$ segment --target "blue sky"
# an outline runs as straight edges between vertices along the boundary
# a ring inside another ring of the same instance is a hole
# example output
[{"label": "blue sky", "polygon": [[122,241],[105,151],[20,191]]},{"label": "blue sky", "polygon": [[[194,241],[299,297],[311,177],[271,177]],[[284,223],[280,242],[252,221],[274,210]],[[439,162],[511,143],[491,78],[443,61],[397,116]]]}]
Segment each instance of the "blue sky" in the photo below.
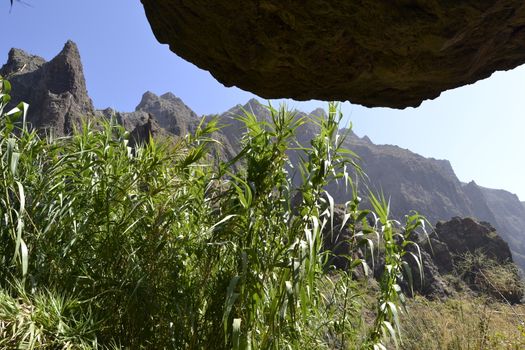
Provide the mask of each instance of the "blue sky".
[{"label": "blue sky", "polygon": [[[97,108],[112,107],[121,111],[132,111],[139,102],[141,95],[147,90],[160,94],[170,90],[200,115],[222,112],[238,103],[244,103],[254,95],[236,88],[225,88],[207,72],[199,69],[170,52],[167,46],[158,43],[152,33],[139,0],[24,0],[28,5],[16,4],[10,12],[8,0],[0,0],[0,16],[2,27],[0,46],[0,64],[5,63],[9,48],[17,47],[49,59],[58,53],[69,38],[77,43],[82,57],[89,93]],[[376,143],[398,145],[428,157],[450,160],[459,179],[466,182],[473,180],[483,186],[506,189],[525,200],[524,162],[525,140],[525,65],[508,72],[498,72],[489,78],[474,84],[445,92],[435,100],[424,102],[420,107],[397,110],[382,108],[366,108],[346,102],[342,104],[342,110],[353,124],[354,130],[360,136],[367,135]],[[323,101],[301,102],[287,101],[290,106],[306,111],[327,106]]]}]

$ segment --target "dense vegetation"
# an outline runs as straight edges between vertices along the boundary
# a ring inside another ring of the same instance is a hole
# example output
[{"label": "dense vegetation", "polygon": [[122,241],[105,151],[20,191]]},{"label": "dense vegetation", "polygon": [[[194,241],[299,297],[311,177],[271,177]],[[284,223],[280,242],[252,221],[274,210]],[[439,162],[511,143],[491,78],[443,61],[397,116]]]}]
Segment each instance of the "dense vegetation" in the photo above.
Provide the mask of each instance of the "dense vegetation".
[{"label": "dense vegetation", "polygon": [[[283,108],[271,109],[272,122],[264,122],[249,113],[239,117],[246,129],[239,154],[231,161],[222,161],[213,134],[219,128],[215,119],[183,139],[150,140],[134,148],[129,147],[129,134],[112,120],[87,121],[69,137],[57,138],[27,128],[24,117],[28,107],[24,102],[8,112],[3,110],[9,102],[10,83],[0,79],[0,348],[76,348],[281,349],[383,348],[399,343],[401,317],[406,321],[403,348],[416,348],[424,342],[428,348],[459,348],[470,344],[521,346],[523,339],[506,342],[520,331],[515,326],[508,337],[485,330],[483,343],[471,342],[471,338],[452,338],[452,332],[428,336],[425,327],[441,327],[438,321],[456,318],[457,304],[451,302],[444,308],[416,299],[408,304],[415,312],[403,317],[398,305],[403,298],[399,284],[407,255],[421,263],[421,257],[405,251],[410,233],[423,228],[420,215],[407,216],[404,226],[389,218],[388,203],[380,196],[369,195],[373,210],[363,210],[352,178],[361,175],[353,153],[341,147],[345,136],[339,134],[338,123],[341,117],[333,103],[326,118],[301,118]],[[334,227],[334,202],[325,188],[330,181],[343,181],[354,194],[344,207],[343,224],[349,234],[348,271],[334,270],[329,265],[332,253],[322,248],[326,235],[339,235],[339,229]],[[307,145],[298,145],[293,132],[304,123],[317,123],[321,133]],[[356,271],[369,271],[369,262],[384,266],[380,281],[353,278]],[[303,155],[299,168],[294,170],[287,157],[291,149]],[[466,302],[464,310],[473,310],[478,303]],[[461,273],[472,271],[465,265]]]},{"label": "dense vegetation", "polygon": [[[333,235],[333,201],[324,188],[329,181],[343,181],[352,188],[351,177],[359,173],[349,151],[340,148],[345,135],[338,135],[339,114],[332,104],[327,117],[310,120],[297,117],[283,108],[272,110],[272,123],[259,121],[249,113],[240,117],[246,128],[240,153],[229,162],[222,162],[209,151],[216,142],[208,136],[217,130],[217,120],[200,126],[196,133],[179,140],[149,141],[134,149],[128,147],[128,134],[112,121],[87,122],[70,137],[56,139],[27,129],[24,116],[28,106],[22,103],[10,111],[3,111],[9,100],[10,83],[2,80],[0,100],[0,218],[0,334],[0,347],[103,348],[110,347],[153,348],[310,348],[381,347],[386,335],[395,338],[398,322],[399,278],[407,235],[422,223],[417,214],[407,218],[407,226],[396,232],[397,223],[388,218],[388,204],[372,196],[375,214],[360,209],[357,195],[346,206],[345,225],[353,232],[352,245],[372,244],[370,237],[380,237],[385,266],[372,323],[364,332],[358,325],[361,319],[358,287],[349,271],[331,271],[327,263],[330,253],[323,250],[323,231]],[[318,123],[321,131],[308,148],[301,148],[300,185],[293,187],[287,152],[294,143],[294,130],[305,122]],[[352,268],[367,264],[353,254],[348,255]]]}]

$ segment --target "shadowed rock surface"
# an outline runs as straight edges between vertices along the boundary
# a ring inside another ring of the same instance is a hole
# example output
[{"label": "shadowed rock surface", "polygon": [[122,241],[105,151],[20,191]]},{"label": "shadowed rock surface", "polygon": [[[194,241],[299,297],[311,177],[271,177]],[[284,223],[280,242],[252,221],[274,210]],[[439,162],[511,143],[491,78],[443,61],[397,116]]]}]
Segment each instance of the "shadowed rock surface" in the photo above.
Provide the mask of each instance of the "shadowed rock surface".
[{"label": "shadowed rock surface", "polygon": [[503,239],[508,242],[513,253],[514,261],[525,270],[525,210],[521,204],[518,197],[514,194],[504,190],[496,189],[491,189],[479,186],[487,204],[494,215],[494,220],[483,218],[483,220],[488,221],[495,226]]},{"label": "shadowed rock surface", "polygon": [[525,62],[525,4],[522,0],[408,1],[315,0],[301,1],[264,0],[260,1],[222,0],[212,2],[203,0],[141,0],[154,33],[159,42],[169,44],[171,51],[209,72],[226,87],[234,85],[265,98],[293,98],[297,100],[319,99],[324,100],[346,100],[363,105],[402,108],[419,105],[423,100],[436,98],[442,91],[472,83],[490,76],[494,71],[511,69]]},{"label": "shadowed rock surface", "polygon": [[[490,224],[470,218],[455,217],[450,220],[438,222],[435,229],[428,237],[415,235],[411,239],[419,243],[423,265],[423,280],[419,279],[417,263],[409,256],[406,260],[412,272],[414,290],[423,295],[433,298],[442,298],[450,296],[456,291],[468,289],[472,291],[489,295],[497,299],[507,300],[514,303],[518,303],[523,295],[523,289],[519,284],[519,276],[508,245]],[[509,285],[498,286],[498,290],[494,289],[494,285],[489,282],[494,276],[491,272],[493,267],[501,269],[495,270],[506,276]],[[471,265],[465,268],[465,261],[476,256],[482,257]],[[407,283],[402,286],[410,296],[411,291]],[[418,254],[417,250],[412,246],[408,247],[413,253]]]}]

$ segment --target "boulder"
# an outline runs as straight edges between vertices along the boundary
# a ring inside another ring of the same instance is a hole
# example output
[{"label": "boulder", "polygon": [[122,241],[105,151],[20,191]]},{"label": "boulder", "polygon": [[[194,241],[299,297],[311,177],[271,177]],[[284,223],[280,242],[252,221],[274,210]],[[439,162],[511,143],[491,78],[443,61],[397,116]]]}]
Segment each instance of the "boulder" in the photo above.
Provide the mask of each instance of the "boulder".
[{"label": "boulder", "polygon": [[239,0],[195,1],[173,0],[141,0],[153,31],[159,42],[169,44],[170,49],[183,58],[208,71],[225,86],[236,86],[265,98],[292,98],[298,100],[345,100],[371,107],[376,106],[399,108],[419,105],[423,100],[436,98],[442,91],[472,83],[488,77],[495,71],[512,69],[525,62],[525,3],[521,0],[491,0],[441,1],[419,0],[384,1],[335,0],[288,1],[278,0],[245,1]]},{"label": "boulder", "polygon": [[484,222],[479,222],[471,218],[467,218],[454,217],[450,221],[437,223],[435,228],[438,239],[446,244],[451,253],[457,256],[463,255],[469,253],[481,252],[489,258],[500,263],[512,262],[512,256],[508,245],[498,234],[495,229],[490,223]]},{"label": "boulder", "polygon": [[[421,250],[422,270],[420,273],[419,266],[416,261],[412,256],[408,256],[405,260],[409,269],[405,269],[405,280],[401,282],[401,286],[406,294],[413,297],[413,292],[417,291],[418,293],[427,297],[430,299],[444,299],[454,294],[454,290],[446,281],[443,277],[438,266],[439,263],[435,261],[433,257],[427,251]],[[410,286],[410,281],[412,282],[412,286]]]}]

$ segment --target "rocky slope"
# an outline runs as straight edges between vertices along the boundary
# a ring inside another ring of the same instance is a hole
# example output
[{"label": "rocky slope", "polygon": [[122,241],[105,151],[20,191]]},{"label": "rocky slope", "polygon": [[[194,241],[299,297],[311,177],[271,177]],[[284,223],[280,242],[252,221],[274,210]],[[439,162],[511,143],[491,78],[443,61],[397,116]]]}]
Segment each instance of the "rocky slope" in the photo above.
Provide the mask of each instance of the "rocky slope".
[{"label": "rocky slope", "polygon": [[235,85],[265,98],[293,98],[297,100],[346,100],[363,105],[400,108],[419,105],[423,100],[437,97],[442,91],[472,83],[490,76],[494,71],[511,69],[525,62],[525,5],[522,0],[402,1],[321,0],[299,1],[266,0],[256,1],[234,0],[209,2],[205,0],[141,0],[155,36],[162,43],[169,44],[171,50],[183,58],[208,71],[218,80],[227,86]]},{"label": "rocky slope", "polygon": [[[422,157],[408,150],[388,145],[375,145],[366,137],[360,138],[349,131],[345,145],[361,157],[360,162],[370,181],[360,185],[363,190],[369,183],[374,191],[381,190],[390,198],[392,214],[398,218],[412,210],[422,213],[433,223],[456,216],[471,217],[491,223],[509,244],[515,259],[521,267],[525,269],[525,208],[516,196],[506,191],[483,188],[473,182],[466,184],[460,182],[448,161]],[[199,122],[198,116],[178,98],[169,93],[159,96],[147,91],[134,112],[126,113],[109,110],[95,111],[87,92],[79,54],[75,44],[69,41],[58,55],[49,62],[16,49],[10,51],[7,62],[0,70],[0,74],[10,77],[13,87],[13,101],[23,100],[30,103],[29,121],[37,128],[52,128],[56,134],[62,135],[69,132],[82,115],[105,116],[114,115],[132,134],[135,141],[143,141],[151,134],[164,133],[179,136],[194,131]],[[221,156],[227,158],[235,154],[243,126],[234,117],[242,114],[245,109],[267,120],[270,115],[267,109],[255,100],[250,100],[245,106],[237,105],[218,117],[225,126],[220,133],[214,135],[223,145]],[[314,125],[304,125],[298,131],[299,141],[305,145],[318,132]],[[338,202],[343,203],[349,198],[344,189],[332,186],[328,189]],[[315,109],[311,114],[320,115],[324,111]],[[297,154],[291,154],[292,160],[297,161]]]},{"label": "rocky slope", "polygon": [[[453,295],[456,291],[466,289],[471,292],[487,294],[497,299],[514,303],[519,303],[523,296],[523,290],[518,271],[513,263],[509,246],[500,236],[494,227],[489,223],[468,218],[455,217],[448,221],[441,221],[436,224],[435,231],[428,237],[414,237],[413,239],[418,241],[421,248],[423,264],[423,281],[417,275],[418,268],[413,259],[406,259],[413,273],[414,288],[424,295],[431,297],[444,297]],[[412,248],[413,253],[419,253]]]}]

